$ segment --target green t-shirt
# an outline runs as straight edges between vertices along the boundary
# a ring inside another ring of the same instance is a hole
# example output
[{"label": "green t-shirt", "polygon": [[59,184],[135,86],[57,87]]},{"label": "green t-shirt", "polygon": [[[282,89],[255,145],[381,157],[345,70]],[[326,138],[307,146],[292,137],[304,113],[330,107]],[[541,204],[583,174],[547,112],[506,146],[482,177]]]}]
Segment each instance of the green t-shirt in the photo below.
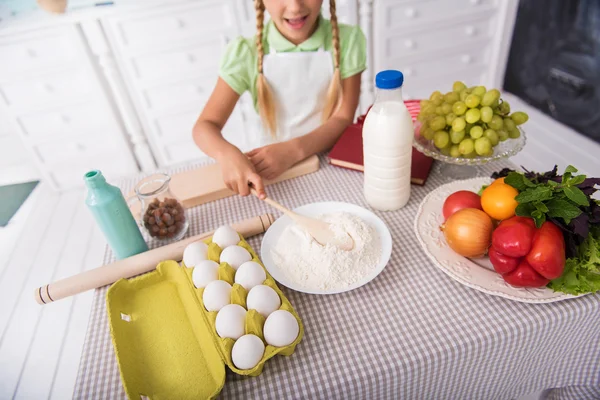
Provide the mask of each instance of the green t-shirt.
[{"label": "green t-shirt", "polygon": [[[249,38],[239,37],[228,44],[222,57],[219,69],[219,75],[237,94],[242,95],[247,89],[251,93],[255,109],[257,105],[256,79],[258,75],[257,60],[256,37]],[[318,22],[318,27],[311,37],[297,46],[287,40],[277,29],[273,22],[269,21],[264,28],[263,37],[264,54],[268,54],[271,46],[278,52],[292,52],[315,51],[322,47],[327,51],[331,51],[333,57],[331,25],[330,21],[320,16]],[[358,26],[339,24],[340,52],[340,72],[342,80],[366,70],[366,38]]]}]

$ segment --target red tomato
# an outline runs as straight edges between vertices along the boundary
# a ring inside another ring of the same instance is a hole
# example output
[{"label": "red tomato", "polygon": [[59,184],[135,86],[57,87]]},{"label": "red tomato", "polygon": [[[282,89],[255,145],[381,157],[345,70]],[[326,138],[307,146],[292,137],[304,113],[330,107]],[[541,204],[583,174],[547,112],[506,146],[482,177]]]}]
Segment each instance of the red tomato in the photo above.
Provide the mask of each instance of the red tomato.
[{"label": "red tomato", "polygon": [[444,220],[446,220],[453,214],[458,211],[462,209],[469,208],[473,208],[483,210],[481,204],[480,196],[473,192],[464,190],[453,193],[445,200],[443,207],[443,212]]}]

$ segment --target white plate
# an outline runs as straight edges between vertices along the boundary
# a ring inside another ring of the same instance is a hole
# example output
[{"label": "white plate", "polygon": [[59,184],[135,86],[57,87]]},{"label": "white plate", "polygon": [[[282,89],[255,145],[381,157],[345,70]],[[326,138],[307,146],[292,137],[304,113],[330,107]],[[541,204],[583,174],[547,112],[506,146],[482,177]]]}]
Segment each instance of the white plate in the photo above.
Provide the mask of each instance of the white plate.
[{"label": "white plate", "polygon": [[455,253],[447,244],[443,234],[439,228],[443,221],[442,209],[445,199],[451,194],[460,190],[466,190],[478,192],[482,185],[491,183],[492,179],[480,177],[461,181],[456,181],[439,187],[427,195],[422,202],[417,212],[414,226],[417,237],[426,254],[436,266],[453,279],[464,285],[485,293],[525,303],[547,303],[580,297],[556,292],[548,288],[520,288],[512,286],[506,283],[500,274],[496,273],[487,257],[478,259],[469,259]]},{"label": "white plate", "polygon": [[375,278],[385,267],[390,259],[392,248],[392,239],[389,230],[384,222],[372,212],[356,205],[347,203],[337,202],[323,202],[319,203],[314,203],[296,208],[294,211],[300,214],[312,217],[317,217],[321,215],[339,212],[346,212],[357,216],[374,228],[379,236],[382,248],[380,262],[369,276],[349,287],[339,290],[308,290],[296,282],[290,280],[289,278],[274,262],[271,255],[271,249],[276,245],[277,241],[286,227],[293,223],[291,219],[285,215],[276,220],[267,231],[263,238],[261,248],[261,258],[267,270],[276,281],[285,286],[296,291],[311,294],[334,294],[341,293],[353,290],[366,284]]}]

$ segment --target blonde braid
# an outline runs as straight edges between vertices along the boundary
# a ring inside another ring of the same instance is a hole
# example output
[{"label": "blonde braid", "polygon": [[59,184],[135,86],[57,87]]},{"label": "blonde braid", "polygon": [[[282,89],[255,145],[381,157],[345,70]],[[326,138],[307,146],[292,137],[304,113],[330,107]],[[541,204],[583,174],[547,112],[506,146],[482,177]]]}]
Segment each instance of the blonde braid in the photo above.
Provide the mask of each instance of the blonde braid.
[{"label": "blonde braid", "polygon": [[275,104],[272,92],[263,74],[263,58],[264,54],[263,41],[264,12],[265,8],[262,0],[255,0],[256,20],[256,26],[257,30],[256,34],[257,60],[258,75],[256,84],[257,86],[257,96],[258,110],[263,124],[274,138],[276,135],[276,115]]},{"label": "blonde braid", "polygon": [[334,55],[334,74],[328,90],[327,99],[323,114],[323,122],[327,120],[335,111],[342,96],[342,89],[340,69],[340,53],[339,30],[337,19],[335,0],[330,0],[330,19],[332,30],[332,43]]}]

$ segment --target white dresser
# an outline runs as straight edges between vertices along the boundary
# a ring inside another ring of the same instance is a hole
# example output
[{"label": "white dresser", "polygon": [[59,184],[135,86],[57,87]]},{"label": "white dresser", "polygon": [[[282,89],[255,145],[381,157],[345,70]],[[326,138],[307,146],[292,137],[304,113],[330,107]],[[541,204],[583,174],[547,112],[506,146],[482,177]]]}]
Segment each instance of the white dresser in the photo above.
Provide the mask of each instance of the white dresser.
[{"label": "white dresser", "polygon": [[479,84],[501,88],[518,2],[510,0],[376,0],[374,4],[374,26],[379,28],[373,30],[373,62],[374,70],[393,68],[402,70],[405,75],[404,96],[408,99],[420,99],[428,96],[435,90],[446,92],[451,90],[452,83],[457,80],[462,80],[469,86]]},{"label": "white dresser", "polygon": [[[205,157],[193,142],[190,132],[216,82],[219,60],[225,45],[238,35],[251,36],[255,31],[255,14],[251,0],[186,0],[150,2],[128,0],[126,6],[99,7],[76,11],[60,17],[44,15],[0,23],[0,184],[38,175],[59,190],[82,185],[82,176],[88,169],[101,169],[109,179],[199,159]],[[338,0],[337,11],[340,22],[360,25],[367,37],[369,70],[363,74],[359,112],[364,112],[372,102],[374,76],[377,71],[390,68],[403,70],[406,76],[405,97],[418,98],[450,85],[457,79],[494,86],[501,85],[517,0]],[[246,151],[254,146],[259,120],[247,93],[237,105],[224,130],[225,137]],[[324,1],[324,16],[329,17],[329,3]]]}]

